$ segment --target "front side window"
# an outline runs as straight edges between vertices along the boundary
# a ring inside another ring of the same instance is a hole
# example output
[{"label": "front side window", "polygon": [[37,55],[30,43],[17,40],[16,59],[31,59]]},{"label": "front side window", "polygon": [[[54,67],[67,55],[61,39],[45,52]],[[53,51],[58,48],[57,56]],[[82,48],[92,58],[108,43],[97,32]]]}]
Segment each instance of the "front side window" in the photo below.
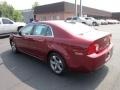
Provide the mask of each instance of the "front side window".
[{"label": "front side window", "polygon": [[13,22],[7,19],[2,19],[3,24],[13,24]]},{"label": "front side window", "polygon": [[52,36],[52,34],[51,30],[48,26],[44,25],[37,25],[34,29],[33,35],[37,35],[46,36]]},{"label": "front side window", "polygon": [[77,17],[74,17],[73,20],[77,20]]},{"label": "front side window", "polygon": [[73,18],[68,18],[65,20],[71,20]]},{"label": "front side window", "polygon": [[24,35],[31,35],[33,27],[33,25],[29,25],[21,29],[21,34]]}]

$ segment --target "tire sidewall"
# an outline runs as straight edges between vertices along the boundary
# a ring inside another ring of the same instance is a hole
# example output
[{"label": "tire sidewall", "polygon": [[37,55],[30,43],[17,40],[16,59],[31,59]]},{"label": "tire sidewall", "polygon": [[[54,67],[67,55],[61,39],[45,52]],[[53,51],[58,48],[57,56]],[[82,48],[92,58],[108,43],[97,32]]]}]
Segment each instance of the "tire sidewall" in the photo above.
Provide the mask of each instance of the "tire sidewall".
[{"label": "tire sidewall", "polygon": [[[58,75],[59,75],[63,74],[66,70],[66,66],[65,61],[61,55],[57,53],[51,53],[48,58],[49,62],[48,60],[49,64],[49,66],[52,72],[53,72]],[[50,62],[50,60],[52,56],[56,56],[60,58],[62,62],[63,66],[63,71],[62,69],[61,73],[56,73],[52,68]]]},{"label": "tire sidewall", "polygon": [[97,25],[95,24],[97,23],[93,22],[93,26]]},{"label": "tire sidewall", "polygon": [[[12,51],[13,53],[17,53],[18,51],[16,47],[16,46],[15,42],[11,41],[11,45]],[[15,49],[14,51],[12,46],[13,46],[14,43],[15,45],[14,44]]]}]

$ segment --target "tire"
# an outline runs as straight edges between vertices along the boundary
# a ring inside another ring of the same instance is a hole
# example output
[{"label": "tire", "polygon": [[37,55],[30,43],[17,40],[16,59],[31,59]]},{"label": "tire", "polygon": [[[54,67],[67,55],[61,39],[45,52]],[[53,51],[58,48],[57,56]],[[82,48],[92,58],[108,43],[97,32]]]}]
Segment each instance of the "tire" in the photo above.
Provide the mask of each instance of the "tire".
[{"label": "tire", "polygon": [[97,26],[97,23],[95,22],[92,23],[93,26]]},{"label": "tire", "polygon": [[83,22],[81,23],[85,24],[87,23]]},{"label": "tire", "polygon": [[16,45],[12,40],[11,42],[11,48],[13,53],[18,53],[18,51],[16,47]]},{"label": "tire", "polygon": [[64,59],[58,54],[56,53],[51,53],[49,56],[48,61],[49,59],[49,65],[51,69],[55,74],[60,75],[64,73],[62,72],[65,72],[66,67]]},{"label": "tire", "polygon": [[24,26],[20,26],[20,28],[19,26],[17,30],[19,33],[19,30]]}]

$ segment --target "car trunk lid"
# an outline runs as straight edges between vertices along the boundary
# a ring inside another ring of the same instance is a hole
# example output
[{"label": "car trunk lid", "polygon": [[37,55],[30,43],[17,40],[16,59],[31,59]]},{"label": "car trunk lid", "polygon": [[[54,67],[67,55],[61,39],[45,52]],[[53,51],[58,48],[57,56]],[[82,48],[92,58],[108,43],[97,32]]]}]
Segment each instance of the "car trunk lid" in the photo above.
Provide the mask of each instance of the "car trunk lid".
[{"label": "car trunk lid", "polygon": [[111,41],[111,34],[107,32],[99,31],[93,30],[95,31],[84,32],[86,33],[81,33],[78,37],[82,38],[90,42],[87,49],[88,49],[88,53],[90,50],[90,53],[88,54],[94,53],[98,53],[105,49],[110,45]]}]

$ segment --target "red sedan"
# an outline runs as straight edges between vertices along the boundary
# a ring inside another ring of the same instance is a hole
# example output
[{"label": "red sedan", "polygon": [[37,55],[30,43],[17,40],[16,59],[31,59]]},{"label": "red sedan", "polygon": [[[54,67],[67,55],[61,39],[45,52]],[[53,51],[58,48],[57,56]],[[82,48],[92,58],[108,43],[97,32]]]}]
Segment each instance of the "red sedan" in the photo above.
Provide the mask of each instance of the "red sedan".
[{"label": "red sedan", "polygon": [[111,42],[111,34],[106,32],[94,30],[94,29],[90,27],[80,23],[75,22],[55,21],[44,21],[42,22],[32,23],[27,25],[23,28],[20,30],[18,34],[11,34],[10,37],[10,44],[14,53],[18,52],[22,52],[26,54],[30,55],[37,58],[41,60],[49,63],[50,67],[54,73],[59,74],[63,73],[66,69],[70,70],[79,71],[85,71],[83,72],[93,71],[100,68],[101,67],[111,58],[113,49],[113,46]]}]

